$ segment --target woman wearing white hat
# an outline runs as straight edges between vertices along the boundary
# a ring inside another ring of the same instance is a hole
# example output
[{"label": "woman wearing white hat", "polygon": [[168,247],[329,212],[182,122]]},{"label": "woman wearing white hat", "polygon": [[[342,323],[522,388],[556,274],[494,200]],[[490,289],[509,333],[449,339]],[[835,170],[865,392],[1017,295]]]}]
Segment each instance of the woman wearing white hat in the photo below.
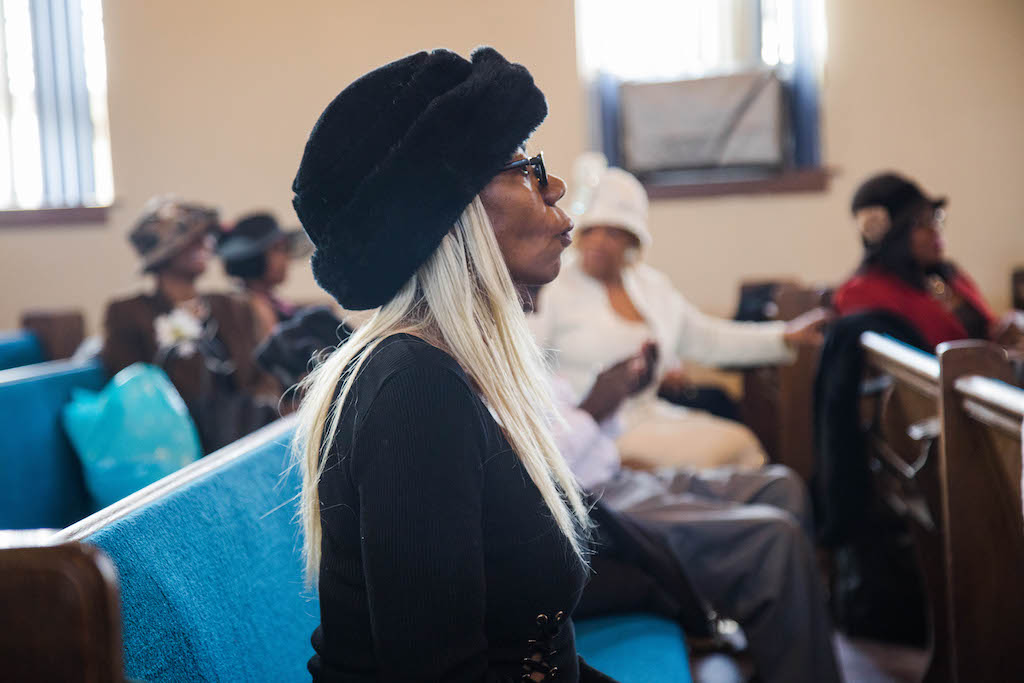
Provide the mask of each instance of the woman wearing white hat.
[{"label": "woman wearing white hat", "polygon": [[[578,254],[567,260],[558,279],[542,291],[532,324],[540,345],[551,350],[556,372],[570,382],[579,399],[586,396],[599,372],[645,348],[654,363],[650,382],[622,405],[618,445],[624,460],[638,464],[710,466],[727,465],[758,466],[764,462],[764,453],[754,434],[743,425],[674,405],[657,397],[657,387],[666,374],[685,360],[713,366],[754,366],[791,362],[794,346],[819,341],[824,314],[815,313],[788,323],[739,323],[707,316],[689,303],[662,273],[639,260],[652,241],[647,225],[648,198],[643,187],[631,174],[617,167],[589,171],[595,182],[586,190],[590,195],[576,226]],[[649,353],[654,343],[658,354]]]}]

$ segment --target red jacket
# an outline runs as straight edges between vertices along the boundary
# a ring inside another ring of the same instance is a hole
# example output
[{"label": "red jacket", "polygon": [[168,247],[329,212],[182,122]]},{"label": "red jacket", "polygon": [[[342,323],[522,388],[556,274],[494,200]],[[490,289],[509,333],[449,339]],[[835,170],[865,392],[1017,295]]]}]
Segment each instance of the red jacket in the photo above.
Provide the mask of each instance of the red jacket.
[{"label": "red jacket", "polygon": [[[869,310],[886,310],[904,317],[919,330],[928,342],[934,346],[944,342],[968,338],[967,330],[957,317],[929,293],[913,287],[899,278],[873,269],[853,277],[841,286],[834,295],[833,305],[841,316]],[[979,312],[992,325],[995,318],[974,282],[966,275],[958,271],[949,284],[954,292]]]}]

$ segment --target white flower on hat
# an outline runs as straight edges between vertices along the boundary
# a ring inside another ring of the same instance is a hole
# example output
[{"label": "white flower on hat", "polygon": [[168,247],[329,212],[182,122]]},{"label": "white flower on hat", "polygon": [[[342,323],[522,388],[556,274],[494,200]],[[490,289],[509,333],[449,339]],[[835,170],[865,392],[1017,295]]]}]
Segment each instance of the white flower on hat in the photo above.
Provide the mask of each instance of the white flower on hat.
[{"label": "white flower on hat", "polygon": [[201,336],[203,327],[199,318],[189,311],[182,308],[175,308],[171,312],[157,317],[154,322],[154,328],[158,345],[161,349],[176,348],[181,357],[191,357],[196,351],[196,342]]},{"label": "white flower on hat", "polygon": [[892,226],[892,222],[887,209],[881,206],[869,206],[859,209],[854,215],[858,229],[865,240],[871,244],[877,243],[888,233]]}]

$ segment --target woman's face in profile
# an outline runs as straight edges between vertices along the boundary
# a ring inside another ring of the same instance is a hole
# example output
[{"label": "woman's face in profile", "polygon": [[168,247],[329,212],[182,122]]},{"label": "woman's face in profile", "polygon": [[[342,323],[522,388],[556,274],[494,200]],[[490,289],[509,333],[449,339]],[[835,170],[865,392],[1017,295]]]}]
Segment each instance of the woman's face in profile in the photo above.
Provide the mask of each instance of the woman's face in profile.
[{"label": "woman's face in profile", "polygon": [[[517,285],[538,286],[551,282],[559,274],[561,254],[571,242],[572,221],[564,211],[555,205],[565,193],[566,185],[558,176],[548,174],[548,185],[542,188],[531,167],[500,172],[479,194],[486,210],[505,261],[513,280]],[[526,159],[525,153],[519,152],[511,160]]]},{"label": "woman's face in profile", "polygon": [[209,234],[203,234],[195,237],[167,262],[163,269],[180,276],[196,278],[204,273],[212,255],[213,239]]},{"label": "woman's face in profile", "polygon": [[910,247],[912,256],[918,265],[925,268],[937,265],[944,260],[944,241],[941,234],[944,213],[942,209],[936,209],[929,207],[919,214],[910,235]]},{"label": "woman's face in profile", "polygon": [[626,230],[611,226],[595,226],[587,228],[578,238],[577,247],[581,254],[582,261],[581,265],[585,273],[598,280],[605,280],[617,278],[626,264],[628,250],[638,246],[636,237]]},{"label": "woman's face in profile", "polygon": [[270,246],[265,253],[266,259],[266,267],[263,279],[269,286],[274,287],[280,285],[286,280],[290,257],[288,244],[286,240],[282,239]]}]

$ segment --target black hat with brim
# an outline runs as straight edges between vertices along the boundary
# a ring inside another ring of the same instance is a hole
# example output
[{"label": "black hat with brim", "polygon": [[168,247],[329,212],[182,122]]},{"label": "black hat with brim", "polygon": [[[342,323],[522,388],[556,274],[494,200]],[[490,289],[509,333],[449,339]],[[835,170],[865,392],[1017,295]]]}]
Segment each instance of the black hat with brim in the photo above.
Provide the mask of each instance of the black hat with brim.
[{"label": "black hat with brim", "polygon": [[434,251],[466,207],[510,159],[547,115],[546,99],[525,67],[509,62],[491,47],[478,48],[469,60],[445,49],[416,53],[376,69],[349,85],[328,105],[311,132],[293,186],[293,206],[315,249],[311,263],[316,282],[348,310],[376,308],[390,300]]},{"label": "black hat with brim", "polygon": [[223,232],[219,237],[216,249],[218,256],[225,261],[242,261],[256,256],[264,252],[279,241],[288,242],[289,255],[293,258],[302,258],[311,254],[312,246],[301,229],[284,230],[271,214],[259,213],[246,216],[238,220],[233,227]]},{"label": "black hat with brim", "polygon": [[945,207],[947,201],[946,197],[931,198],[926,195],[916,183],[896,173],[888,172],[875,175],[863,182],[856,191],[851,201],[851,213],[855,214],[861,209],[872,206],[881,206],[887,210],[892,221],[896,222],[917,208],[929,205],[935,208]]}]

